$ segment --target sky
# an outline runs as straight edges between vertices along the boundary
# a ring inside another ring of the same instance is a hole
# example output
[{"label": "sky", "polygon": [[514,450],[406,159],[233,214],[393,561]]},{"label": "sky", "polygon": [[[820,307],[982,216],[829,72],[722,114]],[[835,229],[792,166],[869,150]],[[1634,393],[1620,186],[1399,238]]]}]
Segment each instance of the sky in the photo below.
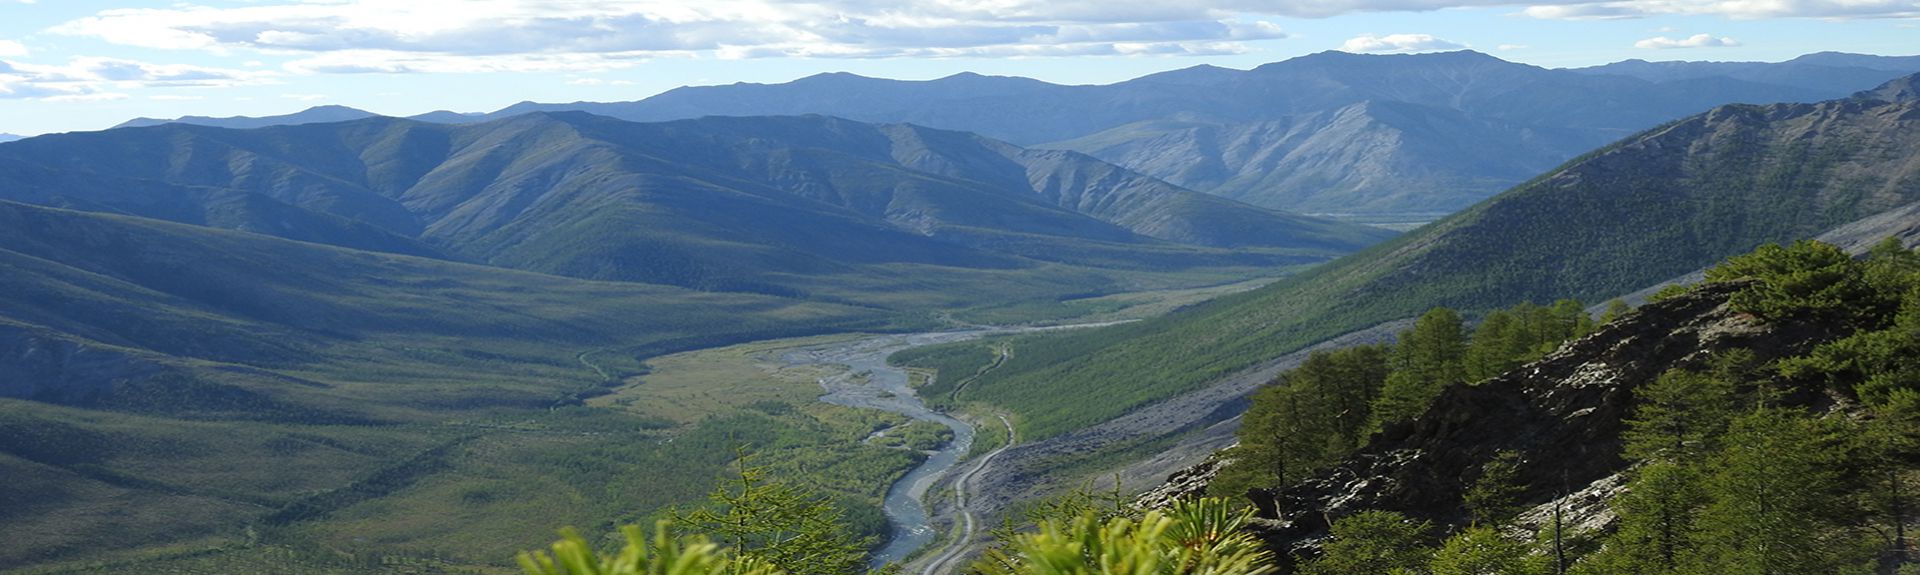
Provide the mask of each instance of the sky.
[{"label": "sky", "polygon": [[1544,67],[1579,67],[1624,60],[1780,61],[1820,50],[1892,55],[1920,55],[1920,0],[1128,0],[204,0],[193,2],[117,0],[0,0],[0,132],[25,135],[106,128],[134,117],[274,115],[318,105],[346,105],[388,115],[411,115],[435,110],[490,111],[521,101],[635,101],[678,86],[785,81],[828,71],[916,81],[967,72],[1031,77],[1064,84],[1101,84],[1203,64],[1243,69],[1316,52],[1409,53],[1469,49]]}]

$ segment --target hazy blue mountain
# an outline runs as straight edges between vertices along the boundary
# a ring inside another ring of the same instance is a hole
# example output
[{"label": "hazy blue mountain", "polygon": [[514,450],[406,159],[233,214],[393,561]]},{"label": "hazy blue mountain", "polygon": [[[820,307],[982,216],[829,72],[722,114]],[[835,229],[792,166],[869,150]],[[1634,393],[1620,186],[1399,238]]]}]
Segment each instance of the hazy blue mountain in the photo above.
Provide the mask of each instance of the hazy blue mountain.
[{"label": "hazy blue mountain", "polygon": [[0,143],[1,143],[19,140],[25,137],[8,133],[0,133]]},{"label": "hazy blue mountain", "polygon": [[1886,81],[1889,73],[1897,75],[1920,72],[1920,56],[1895,57],[1823,52],[1803,56],[1783,62],[1650,61],[1635,59],[1605,65],[1573,69],[1581,73],[1629,76],[1656,82],[1668,82],[1714,78],[1725,78],[1823,91],[1858,86],[1863,88]]},{"label": "hazy blue mountain", "polygon": [[438,110],[432,112],[411,116],[408,119],[426,122],[452,124],[470,123],[485,120],[486,113],[462,113],[444,110]]},{"label": "hazy blue mountain", "polygon": [[[390,118],[241,130],[179,125],[50,136],[0,146],[0,164],[17,183],[0,192],[0,199],[127,213],[367,249],[448,257],[568,276],[783,294],[898,296],[894,291],[933,291],[960,298],[970,283],[926,284],[926,278],[959,273],[980,282],[1014,273],[1040,294],[1100,290],[1118,280],[1108,273],[1283,265],[1349,252],[1392,235],[1386,231],[1271,211],[1183,189],[1076,153],[1025,149],[974,135],[903,125],[872,125],[826,117],[721,118],[644,125],[574,112],[525,114],[493,122],[453,126]],[[1081,271],[1047,271],[1058,263]]]},{"label": "hazy blue mountain", "polygon": [[1446,213],[1481,199],[1479,191],[1522,181],[1582,145],[1599,145],[1571,130],[1550,131],[1506,123],[1475,120],[1451,109],[1392,102],[1361,102],[1335,110],[1270,121],[1229,123],[1177,119],[1140,122],[1054,145],[1126,163],[1136,169],[1221,196],[1264,205],[1281,205],[1309,213]]},{"label": "hazy blue mountain", "polygon": [[1913,75],[1893,80],[1874,89],[1860,92],[1854,95],[1855,99],[1903,103],[1908,103],[1920,101],[1920,75]]},{"label": "hazy blue mountain", "polygon": [[172,123],[176,123],[238,129],[248,129],[272,126],[349,121],[377,116],[373,113],[349,107],[334,105],[325,105],[310,108],[296,113],[276,116],[256,117],[239,116],[218,118],[201,116],[186,116],[174,119],[137,118],[120,124],[114,128],[145,127]]},{"label": "hazy blue mountain", "polygon": [[1102,86],[1063,86],[1026,79],[962,74],[929,81],[893,81],[846,74],[822,74],[782,84],[745,84],[680,88],[637,102],[549,104],[521,103],[494,113],[490,118],[539,110],[582,110],[624,119],[652,121],[718,115],[830,114],[863,121],[902,122],[974,132],[1020,144],[1079,150],[1179,185],[1269,207],[1308,212],[1451,212],[1593,147],[1655,125],[1722,104],[1825,100],[1869,88],[1897,75],[1905,60],[1823,56],[1807,62],[1762,65],[1766,72],[1737,77],[1715,74],[1649,78],[1527,66],[1472,52],[1385,56],[1324,52],[1242,71],[1202,65]]},{"label": "hazy blue mountain", "polygon": [[901,123],[972,132],[1024,146],[1073,149],[1181,186],[1275,209],[1320,213],[1453,212],[1603,143],[1725,103],[1817,102],[1869,89],[1896,76],[1920,70],[1920,57],[1888,57],[1820,52],[1780,63],[1650,62],[1635,60],[1595,68],[1556,70],[1509,62],[1479,52],[1463,51],[1414,55],[1362,55],[1326,51],[1242,71],[1203,65],[1106,85],[1066,86],[1024,78],[960,74],[928,81],[897,81],[830,72],[785,83],[684,87],[634,102],[520,103],[488,114],[431,113],[417,119],[443,123],[482,122],[531,112],[582,111],[633,121],[652,122],[705,117],[825,114],[866,122]]},{"label": "hazy blue mountain", "polygon": [[1027,79],[961,74],[930,81],[896,81],[839,73],[817,75],[782,84],[742,84],[680,88],[637,102],[549,104],[521,103],[488,115],[495,118],[533,111],[580,110],[629,120],[652,121],[716,115],[758,116],[821,113],[863,121],[902,122],[975,132],[1019,144],[1038,144],[1075,138],[1136,122],[1186,115],[1221,121],[1270,120],[1337,109],[1360,102],[1385,101],[1445,107],[1489,118],[1599,129],[1632,130],[1744,96],[1765,99],[1799,97],[1825,100],[1879,84],[1895,74],[1858,86],[1803,90],[1727,80],[1673,88],[1637,79],[1601,77],[1514,63],[1476,52],[1459,52],[1388,56],[1325,52],[1269,64],[1245,71],[1208,67],[1176,70],[1109,85],[1064,86]]}]

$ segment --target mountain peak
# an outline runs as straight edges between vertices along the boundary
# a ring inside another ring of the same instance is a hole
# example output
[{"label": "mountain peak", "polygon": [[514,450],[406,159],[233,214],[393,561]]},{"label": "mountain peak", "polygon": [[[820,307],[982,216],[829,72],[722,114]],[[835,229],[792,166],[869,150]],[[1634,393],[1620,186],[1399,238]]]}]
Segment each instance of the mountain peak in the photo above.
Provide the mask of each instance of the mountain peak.
[{"label": "mountain peak", "polygon": [[363,110],[342,105],[327,104],[310,107],[302,111],[295,114],[330,113],[356,113],[373,115],[373,113]]},{"label": "mountain peak", "polygon": [[184,116],[174,119],[137,118],[118,125],[113,128],[145,127],[164,124],[176,123],[238,129],[249,129],[269,126],[348,121],[380,116],[371,112],[341,105],[320,105],[290,114],[260,117],[234,116],[228,117]]},{"label": "mountain peak", "polygon": [[1920,102],[1920,74],[1913,74],[1892,80],[1874,89],[1857,93],[1852,98],[1862,100],[1875,100],[1900,103],[1913,102]]},{"label": "mountain peak", "polygon": [[1427,64],[1440,63],[1445,64],[1494,63],[1519,65],[1482,52],[1463,50],[1398,54],[1355,53],[1337,50],[1328,50],[1259,66],[1254,71],[1274,71],[1299,66],[1320,66],[1366,64]]},{"label": "mountain peak", "polygon": [[828,81],[840,81],[871,80],[872,78],[849,72],[843,71],[837,71],[835,72],[824,72],[815,74],[794,80],[794,83]]}]

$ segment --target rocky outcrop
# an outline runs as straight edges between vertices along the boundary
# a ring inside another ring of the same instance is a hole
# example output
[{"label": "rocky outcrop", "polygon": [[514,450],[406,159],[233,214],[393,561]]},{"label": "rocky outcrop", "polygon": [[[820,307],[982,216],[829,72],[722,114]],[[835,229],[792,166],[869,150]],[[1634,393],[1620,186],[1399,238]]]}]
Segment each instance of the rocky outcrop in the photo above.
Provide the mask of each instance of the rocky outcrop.
[{"label": "rocky outcrop", "polygon": [[1169,508],[1178,502],[1201,497],[1206,491],[1208,486],[1224,467],[1231,464],[1231,459],[1217,457],[1178,471],[1168,476],[1166,482],[1137,496],[1133,505],[1136,509],[1151,510]]},{"label": "rocky outcrop", "polygon": [[1520,454],[1521,503],[1534,508],[1522,523],[1537,529],[1550,519],[1556,499],[1564,522],[1601,530],[1611,520],[1604,501],[1619,488],[1620,475],[1628,466],[1621,454],[1621,434],[1632,409],[1634,389],[1673,368],[1700,366],[1730,349],[1750,349],[1762,361],[1800,353],[1837,335],[1819,326],[1789,322],[1764,323],[1725,304],[1743,284],[1709,284],[1687,295],[1651,304],[1531,364],[1476,385],[1448,388],[1421,417],[1388,427],[1340,465],[1280,492],[1256,493],[1256,506],[1264,511],[1257,530],[1280,554],[1313,553],[1333,520],[1367,509],[1393,510],[1447,527],[1463,525],[1468,519],[1460,498],[1483,466],[1499,452],[1511,450]]}]

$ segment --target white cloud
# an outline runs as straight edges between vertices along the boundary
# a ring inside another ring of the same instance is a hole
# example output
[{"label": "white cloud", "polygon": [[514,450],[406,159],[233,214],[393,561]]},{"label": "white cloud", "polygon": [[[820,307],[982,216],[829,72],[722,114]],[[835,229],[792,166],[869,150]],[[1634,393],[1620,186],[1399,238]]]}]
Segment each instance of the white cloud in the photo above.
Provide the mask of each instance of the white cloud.
[{"label": "white cloud", "polygon": [[[1320,13],[1320,5],[1302,12],[1294,3],[1265,0],[1213,0],[1214,5],[1142,1],[1044,0],[812,0],[716,0],[698,3],[670,0],[497,0],[392,2],[381,0],[267,0],[238,6],[214,7],[180,4],[169,8],[108,10],[56,26],[52,31],[142,48],[221,51],[245,50],[292,58],[286,69],[312,73],[532,71],[585,71],[624,68],[647,58],[705,54],[726,57],[818,56],[822,57],[967,56],[1094,54],[1208,54],[1246,51],[1245,42],[1286,38],[1279,26],[1247,15]],[[1439,5],[1437,0],[1346,0],[1355,8],[1402,3]],[[1273,6],[1229,6],[1238,2]]]},{"label": "white cloud", "polygon": [[17,57],[29,55],[29,49],[24,45],[16,41],[0,39],[0,57]]},{"label": "white cloud", "polygon": [[94,102],[120,100],[128,98],[127,93],[95,92],[93,93],[57,95],[39,98],[41,101],[52,102]]},{"label": "white cloud", "polygon": [[69,101],[140,88],[220,87],[269,83],[273,81],[270,73],[244,71],[176,64],[160,64],[115,58],[93,57],[74,57],[66,65],[43,65],[0,59],[0,99],[36,98]]},{"label": "white cloud", "polygon": [[1364,34],[1344,42],[1339,49],[1344,51],[1358,53],[1408,53],[1464,49],[1465,45],[1444,40],[1428,34],[1394,34],[1383,36]]},{"label": "white cloud", "polygon": [[1872,18],[1920,18],[1920,1],[1912,0],[1623,0],[1586,2],[1570,1],[1541,3],[1526,7],[1521,13],[1537,18],[1550,19],[1615,19],[1670,15],[1715,16],[1739,19],[1791,18],[1855,19]]},{"label": "white cloud", "polygon": [[1680,40],[1663,36],[1645,39],[1635,43],[1635,48],[1650,49],[1665,49],[1740,46],[1739,42],[1731,38],[1723,37],[1716,37],[1709,34],[1697,34]]},{"label": "white cloud", "polygon": [[148,96],[148,100],[161,101],[195,101],[204,100],[205,96],[189,95],[165,94]]},{"label": "white cloud", "polygon": [[[149,49],[194,50],[281,62],[284,70],[299,73],[588,72],[627,68],[650,59],[695,56],[729,58],[798,57],[865,58],[910,57],[999,57],[1204,55],[1248,52],[1253,42],[1285,38],[1288,34],[1265,17],[1327,17],[1360,12],[1407,12],[1469,7],[1515,7],[1532,18],[1608,19],[1679,15],[1749,18],[1920,18],[1920,0],[1194,0],[1179,2],[1152,0],[639,0],[251,0],[247,2],[175,3],[158,8],[105,10],[55,26],[53,32]],[[1353,48],[1368,51],[1411,51],[1462,47],[1447,41],[1403,42],[1396,36],[1352,39]]]}]

